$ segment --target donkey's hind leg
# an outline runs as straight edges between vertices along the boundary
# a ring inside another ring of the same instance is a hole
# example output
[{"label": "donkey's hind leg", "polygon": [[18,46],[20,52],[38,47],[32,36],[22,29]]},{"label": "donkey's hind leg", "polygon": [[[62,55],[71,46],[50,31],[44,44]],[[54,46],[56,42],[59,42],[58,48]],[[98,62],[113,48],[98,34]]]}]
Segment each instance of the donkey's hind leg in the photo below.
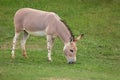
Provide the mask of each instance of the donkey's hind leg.
[{"label": "donkey's hind leg", "polygon": [[15,58],[15,53],[14,55],[16,43],[18,38],[20,34],[21,33],[15,33],[15,35],[13,39],[13,45],[11,55],[12,53],[12,58]]},{"label": "donkey's hind leg", "polygon": [[28,34],[26,31],[24,31],[22,40],[21,41],[22,52],[24,53],[22,53],[25,58],[28,58],[26,51],[25,44],[26,44],[26,40],[27,40],[29,35]]}]

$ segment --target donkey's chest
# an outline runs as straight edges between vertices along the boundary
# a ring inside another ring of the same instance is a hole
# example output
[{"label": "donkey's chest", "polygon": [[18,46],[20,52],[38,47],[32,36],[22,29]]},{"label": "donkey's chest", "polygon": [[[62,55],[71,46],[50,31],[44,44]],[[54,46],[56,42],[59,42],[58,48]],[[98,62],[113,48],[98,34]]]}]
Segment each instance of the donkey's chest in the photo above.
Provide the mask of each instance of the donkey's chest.
[{"label": "donkey's chest", "polygon": [[46,34],[46,32],[44,31],[37,31],[31,32],[33,31],[26,31],[30,34],[36,36],[45,36]]}]

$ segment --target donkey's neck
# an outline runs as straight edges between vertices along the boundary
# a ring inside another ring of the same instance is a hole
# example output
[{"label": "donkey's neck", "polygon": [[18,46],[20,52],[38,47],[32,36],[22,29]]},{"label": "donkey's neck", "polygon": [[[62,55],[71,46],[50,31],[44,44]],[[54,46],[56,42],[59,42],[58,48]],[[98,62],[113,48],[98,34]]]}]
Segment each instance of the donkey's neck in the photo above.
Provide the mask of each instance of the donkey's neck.
[{"label": "donkey's neck", "polygon": [[57,24],[60,26],[57,26],[57,29],[58,35],[63,42],[65,44],[71,41],[70,40],[70,39],[72,36],[69,30],[66,25],[62,22],[61,21]]}]

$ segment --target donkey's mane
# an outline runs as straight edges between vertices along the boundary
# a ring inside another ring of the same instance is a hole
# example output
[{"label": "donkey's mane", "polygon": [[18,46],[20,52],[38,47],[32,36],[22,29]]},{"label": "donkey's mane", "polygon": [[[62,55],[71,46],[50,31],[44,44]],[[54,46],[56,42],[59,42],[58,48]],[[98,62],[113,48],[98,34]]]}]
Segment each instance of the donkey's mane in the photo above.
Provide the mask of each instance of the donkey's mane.
[{"label": "donkey's mane", "polygon": [[72,38],[73,42],[75,39],[73,33],[70,28],[66,22],[67,21],[61,20],[61,23],[62,21],[67,28],[71,35],[70,41]]}]

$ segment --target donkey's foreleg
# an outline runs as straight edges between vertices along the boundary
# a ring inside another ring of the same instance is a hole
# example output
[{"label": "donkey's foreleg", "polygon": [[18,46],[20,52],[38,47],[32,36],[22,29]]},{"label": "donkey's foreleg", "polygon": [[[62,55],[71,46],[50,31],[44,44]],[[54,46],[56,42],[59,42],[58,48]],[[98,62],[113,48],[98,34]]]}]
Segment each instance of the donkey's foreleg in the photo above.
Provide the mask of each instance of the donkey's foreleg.
[{"label": "donkey's foreleg", "polygon": [[16,43],[17,42],[17,38],[18,38],[20,33],[15,33],[15,35],[13,39],[13,45],[11,55],[12,53],[12,58],[15,58],[15,53],[14,55]]},{"label": "donkey's foreleg", "polygon": [[28,34],[25,30],[23,36],[23,37],[21,41],[22,52],[24,53],[22,53],[25,58],[27,58],[28,57],[26,52],[25,43],[26,45],[26,40],[27,40],[29,35]]},{"label": "donkey's foreleg", "polygon": [[52,61],[51,56],[51,52],[53,45],[54,39],[51,35],[47,35],[47,43],[48,55],[48,60],[51,61]]}]

